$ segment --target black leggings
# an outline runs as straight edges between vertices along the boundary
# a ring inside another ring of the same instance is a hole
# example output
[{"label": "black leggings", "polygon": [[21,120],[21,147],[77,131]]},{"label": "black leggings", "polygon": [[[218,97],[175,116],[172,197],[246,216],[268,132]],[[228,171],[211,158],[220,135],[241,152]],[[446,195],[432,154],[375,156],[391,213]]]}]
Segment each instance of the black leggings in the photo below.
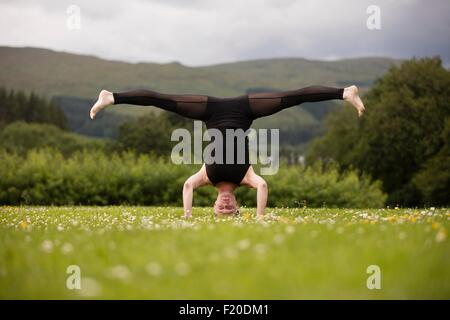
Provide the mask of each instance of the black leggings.
[{"label": "black leggings", "polygon": [[337,88],[321,86],[310,86],[292,91],[275,92],[253,93],[246,95],[230,98],[220,98],[204,95],[200,95],[188,94],[184,95],[178,94],[167,94],[149,90],[136,90],[119,93],[114,93],[114,104],[126,104],[150,106],[154,106],[166,110],[171,111],[188,118],[205,121],[208,128],[223,127],[248,129],[253,120],[262,117],[274,114],[284,109],[306,102],[314,102],[335,99],[343,99],[343,88]]}]

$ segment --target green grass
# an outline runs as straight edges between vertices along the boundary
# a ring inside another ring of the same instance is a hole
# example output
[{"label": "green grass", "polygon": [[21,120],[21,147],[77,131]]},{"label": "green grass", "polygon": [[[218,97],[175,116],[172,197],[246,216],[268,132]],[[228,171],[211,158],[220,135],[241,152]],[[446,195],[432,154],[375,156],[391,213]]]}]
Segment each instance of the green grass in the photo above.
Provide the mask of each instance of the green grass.
[{"label": "green grass", "polygon": [[[447,236],[450,220],[450,211],[446,209],[297,209],[268,209],[264,220],[254,219],[254,209],[245,209],[242,218],[213,219],[210,208],[194,208],[194,219],[187,220],[181,217],[182,208],[144,207],[4,207],[0,208],[0,298],[53,298],[198,299],[307,299],[312,298],[341,299],[350,298],[363,299],[450,298],[450,245]],[[67,269],[68,265],[77,265],[81,268],[82,290],[66,289]],[[378,265],[381,270],[381,290],[369,290],[366,286],[367,275],[366,270],[369,265]]]}]

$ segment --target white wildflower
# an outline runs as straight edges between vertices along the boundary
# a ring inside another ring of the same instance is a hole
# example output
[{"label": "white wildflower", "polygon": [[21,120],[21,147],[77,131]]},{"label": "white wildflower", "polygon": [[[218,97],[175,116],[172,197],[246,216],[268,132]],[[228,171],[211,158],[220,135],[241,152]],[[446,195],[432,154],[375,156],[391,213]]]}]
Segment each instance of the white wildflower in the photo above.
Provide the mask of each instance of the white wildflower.
[{"label": "white wildflower", "polygon": [[183,262],[180,262],[175,265],[175,271],[178,275],[183,276],[188,275],[190,271],[190,267],[187,263]]},{"label": "white wildflower", "polygon": [[101,292],[101,286],[98,281],[92,278],[87,278],[87,277],[81,279],[81,289],[77,290],[78,294],[84,297],[94,297],[98,296]]},{"label": "white wildflower", "polygon": [[248,239],[243,239],[239,241],[238,241],[237,245],[238,249],[243,250],[245,250],[249,248],[250,246],[250,240]]},{"label": "white wildflower", "polygon": [[117,265],[109,269],[109,276],[112,278],[118,279],[124,281],[129,279],[131,275],[130,271],[129,270],[126,266],[122,265]]},{"label": "white wildflower", "polygon": [[146,265],[146,269],[147,273],[151,275],[156,277],[160,275],[162,271],[162,269],[159,263],[155,262],[150,262]]},{"label": "white wildflower", "polygon": [[72,244],[68,243],[64,243],[61,247],[61,252],[64,254],[68,254],[72,252],[73,251],[73,247]]},{"label": "white wildflower", "polygon": [[53,249],[54,245],[53,245],[52,241],[48,240],[44,240],[41,245],[42,252],[43,250],[45,253],[49,253],[53,251]]}]

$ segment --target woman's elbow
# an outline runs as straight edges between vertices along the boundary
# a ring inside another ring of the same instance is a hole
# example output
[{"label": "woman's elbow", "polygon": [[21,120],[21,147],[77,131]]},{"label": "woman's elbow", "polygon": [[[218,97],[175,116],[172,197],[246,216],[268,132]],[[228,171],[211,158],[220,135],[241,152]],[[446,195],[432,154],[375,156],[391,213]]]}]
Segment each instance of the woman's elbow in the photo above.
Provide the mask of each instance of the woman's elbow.
[{"label": "woman's elbow", "polygon": [[268,189],[268,186],[266,181],[262,181],[258,183],[257,188],[260,189],[258,188],[264,189]]},{"label": "woman's elbow", "polygon": [[193,187],[191,182],[187,181],[185,181],[183,187],[184,190],[188,190],[193,188],[191,187]]}]

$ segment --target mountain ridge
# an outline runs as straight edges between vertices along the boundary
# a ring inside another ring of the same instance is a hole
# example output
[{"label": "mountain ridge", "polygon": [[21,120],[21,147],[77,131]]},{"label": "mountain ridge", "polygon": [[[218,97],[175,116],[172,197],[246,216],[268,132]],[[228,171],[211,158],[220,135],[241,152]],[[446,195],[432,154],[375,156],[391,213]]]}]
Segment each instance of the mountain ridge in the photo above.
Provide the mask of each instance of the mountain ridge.
[{"label": "mountain ridge", "polygon": [[245,93],[249,88],[256,87],[278,90],[289,90],[312,84],[335,85],[342,83],[358,83],[365,89],[388,69],[390,65],[397,63],[401,60],[367,57],[330,61],[310,60],[302,58],[286,58],[258,59],[225,63],[203,66],[187,66],[177,62],[162,64],[147,62],[132,63],[116,60],[103,59],[93,55],[84,55],[33,47],[10,47],[0,46],[0,66],[4,72],[0,76],[0,85],[17,89],[21,88],[33,90],[38,93],[50,96],[57,95],[66,95],[93,98],[100,88],[114,87],[110,90],[124,90],[134,87],[151,87],[156,90],[185,93],[192,92],[203,94],[222,96],[239,95]]},{"label": "mountain ridge", "polygon": [[[0,86],[15,90],[32,91],[50,99],[54,98],[66,112],[70,113],[69,120],[79,128],[78,132],[89,135],[94,131],[96,136],[103,136],[102,130],[108,131],[113,124],[113,120],[119,125],[118,117],[140,116],[151,111],[160,112],[154,108],[122,105],[108,107],[104,113],[115,113],[117,116],[105,117],[105,124],[96,123],[94,128],[86,114],[86,122],[82,122],[76,112],[78,103],[83,114],[89,101],[95,101],[101,88],[116,92],[142,88],[169,93],[201,94],[220,97],[238,96],[249,92],[291,90],[311,85],[322,85],[342,87],[354,84],[358,85],[363,93],[369,89],[372,83],[393,65],[398,64],[402,61],[383,57],[367,57],[344,59],[333,61],[309,60],[301,57],[256,59],[203,66],[186,66],[177,61],[163,64],[148,62],[130,62],[103,59],[94,55],[86,55],[35,47],[14,47],[0,46]],[[259,119],[254,123],[256,127],[280,127],[292,133],[292,137],[302,136],[313,137],[326,114],[343,104],[335,101],[320,103],[306,104],[296,108],[290,108],[270,117]]]}]

